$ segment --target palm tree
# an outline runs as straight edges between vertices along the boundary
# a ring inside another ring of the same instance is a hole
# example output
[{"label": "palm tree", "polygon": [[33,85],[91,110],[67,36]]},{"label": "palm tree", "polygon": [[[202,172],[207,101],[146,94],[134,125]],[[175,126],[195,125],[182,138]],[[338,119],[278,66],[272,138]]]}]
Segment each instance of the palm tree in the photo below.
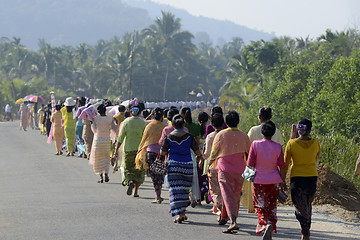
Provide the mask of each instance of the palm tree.
[{"label": "palm tree", "polygon": [[181,26],[180,19],[175,17],[171,12],[166,13],[162,10],[162,18],[157,18],[154,25],[153,23],[150,27],[143,30],[143,34],[146,39],[151,39],[150,44],[153,44],[161,46],[162,50],[158,53],[164,61],[165,65],[165,69],[163,69],[165,76],[164,75],[163,94],[163,100],[166,100],[166,95],[169,75],[174,71],[170,68],[174,68],[177,63],[181,63],[185,59],[187,55],[194,51],[195,46],[192,44],[191,40],[193,36],[190,32],[181,30]]}]

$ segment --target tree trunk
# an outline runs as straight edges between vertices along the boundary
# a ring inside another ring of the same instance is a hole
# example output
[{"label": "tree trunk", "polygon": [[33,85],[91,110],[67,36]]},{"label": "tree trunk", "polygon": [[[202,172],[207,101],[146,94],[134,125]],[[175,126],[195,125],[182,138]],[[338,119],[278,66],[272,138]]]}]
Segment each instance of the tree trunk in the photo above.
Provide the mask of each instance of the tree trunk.
[{"label": "tree trunk", "polygon": [[167,100],[166,99],[166,91],[168,76],[168,69],[169,67],[167,63],[167,65],[166,72],[164,84],[163,95],[163,101]]}]

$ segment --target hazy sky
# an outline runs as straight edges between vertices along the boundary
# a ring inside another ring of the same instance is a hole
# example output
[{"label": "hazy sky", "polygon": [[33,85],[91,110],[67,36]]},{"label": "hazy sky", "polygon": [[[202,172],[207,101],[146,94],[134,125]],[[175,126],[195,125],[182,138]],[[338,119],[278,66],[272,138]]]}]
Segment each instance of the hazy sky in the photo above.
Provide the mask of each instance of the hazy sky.
[{"label": "hazy sky", "polygon": [[327,28],[337,31],[342,31],[350,27],[360,29],[360,0],[303,0],[299,1],[289,0],[150,0],[152,1],[167,4],[179,8],[187,10],[192,15],[209,17],[222,20],[229,20],[244,26],[271,33],[272,31],[278,36],[305,37],[309,35],[312,38],[317,37],[324,33]]}]

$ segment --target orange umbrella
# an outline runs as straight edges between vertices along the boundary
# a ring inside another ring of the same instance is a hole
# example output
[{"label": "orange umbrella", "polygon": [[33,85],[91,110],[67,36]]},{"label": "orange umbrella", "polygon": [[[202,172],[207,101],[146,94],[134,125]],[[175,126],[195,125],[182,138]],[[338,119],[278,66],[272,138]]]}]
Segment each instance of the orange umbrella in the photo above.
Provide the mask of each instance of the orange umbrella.
[{"label": "orange umbrella", "polygon": [[40,102],[45,102],[45,99],[43,97],[39,96],[33,96],[29,98],[29,101],[33,102],[37,102],[35,103]]}]

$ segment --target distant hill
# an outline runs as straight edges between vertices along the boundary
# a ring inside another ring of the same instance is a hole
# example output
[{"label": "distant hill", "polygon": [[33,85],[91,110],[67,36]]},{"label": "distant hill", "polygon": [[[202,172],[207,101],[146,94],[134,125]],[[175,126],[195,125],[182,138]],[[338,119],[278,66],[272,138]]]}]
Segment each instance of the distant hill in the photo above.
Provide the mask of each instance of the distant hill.
[{"label": "distant hill", "polygon": [[83,42],[94,44],[101,39],[110,39],[115,36],[121,36],[125,33],[143,29],[153,23],[155,17],[161,15],[161,10],[170,11],[180,18],[184,30],[189,30],[197,37],[196,42],[209,40],[217,44],[219,39],[223,41],[228,41],[235,36],[241,37],[245,42],[262,39],[269,40],[275,36],[275,35],[253,30],[228,21],[220,21],[209,18],[192,16],[186,11],[173,8],[169,6],[155,3],[148,1],[128,0],[126,1],[114,0],[27,0],[0,0],[0,37],[6,37],[11,38],[15,36],[21,38],[21,43],[32,49],[38,49],[38,39],[43,38],[49,43],[54,46],[65,45],[70,45],[75,46]]},{"label": "distant hill", "polygon": [[203,37],[205,41],[207,36],[203,33],[206,33],[212,42],[215,44],[223,40],[227,42],[231,40],[234,37],[241,37],[247,44],[252,40],[256,41],[261,39],[266,40],[270,40],[276,37],[275,34],[271,34],[260,31],[255,30],[247,27],[236,24],[230,21],[218,20],[206,17],[199,16],[201,17],[194,16],[190,14],[186,11],[181,9],[178,9],[168,5],[151,2],[150,0],[124,0],[124,2],[131,6],[142,8],[147,10],[151,18],[154,19],[162,14],[160,10],[169,11],[175,14],[175,16],[180,18],[182,23],[183,29],[188,30],[196,36],[194,37]]}]

